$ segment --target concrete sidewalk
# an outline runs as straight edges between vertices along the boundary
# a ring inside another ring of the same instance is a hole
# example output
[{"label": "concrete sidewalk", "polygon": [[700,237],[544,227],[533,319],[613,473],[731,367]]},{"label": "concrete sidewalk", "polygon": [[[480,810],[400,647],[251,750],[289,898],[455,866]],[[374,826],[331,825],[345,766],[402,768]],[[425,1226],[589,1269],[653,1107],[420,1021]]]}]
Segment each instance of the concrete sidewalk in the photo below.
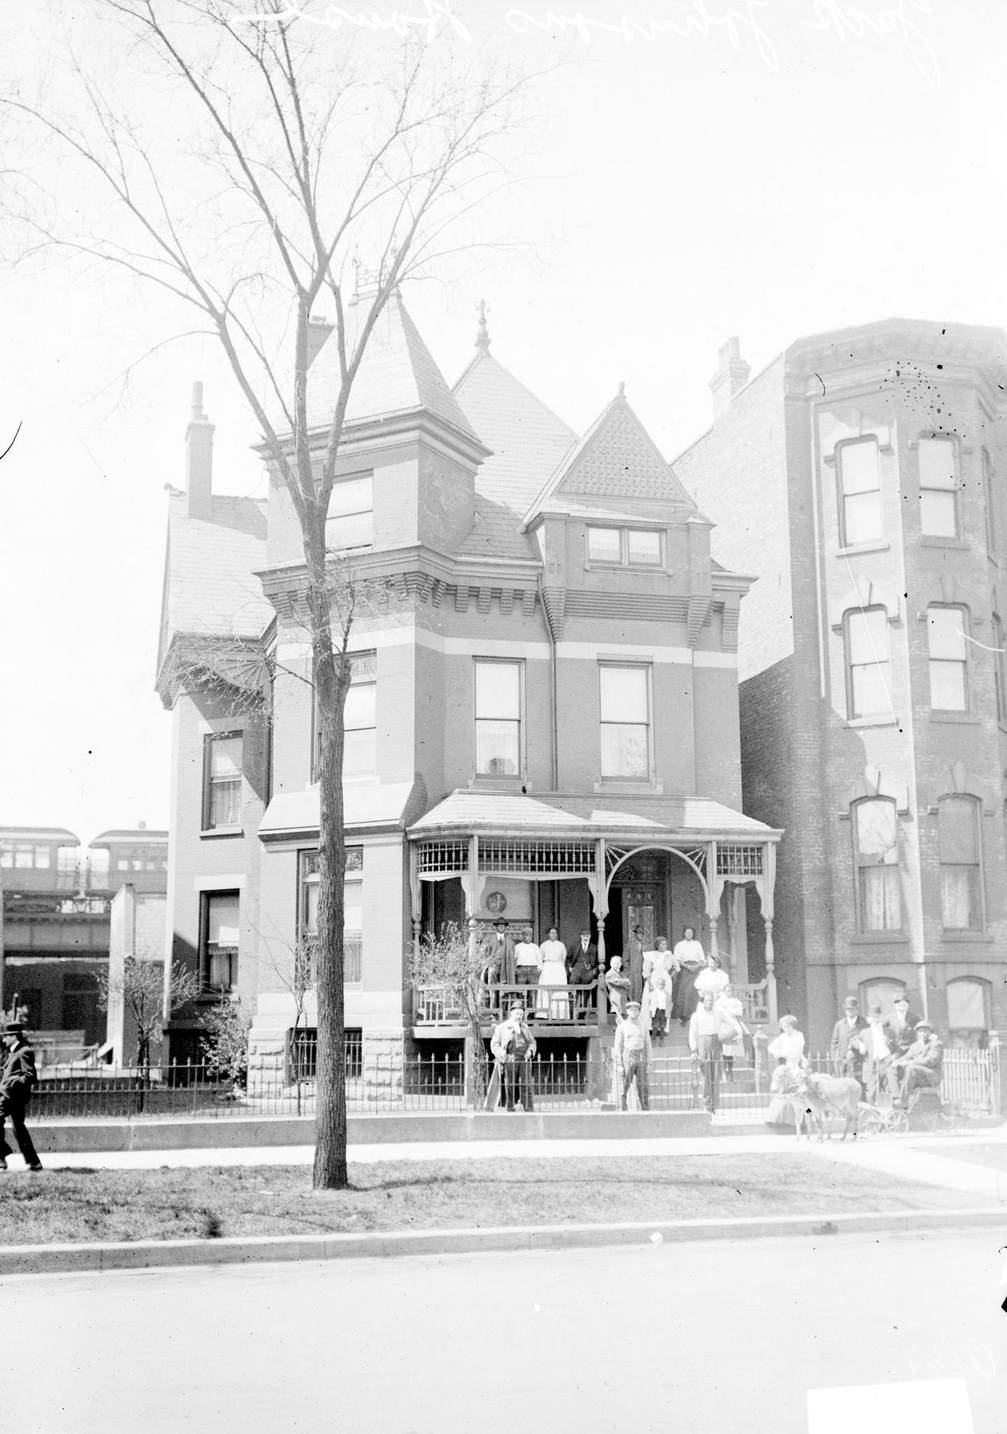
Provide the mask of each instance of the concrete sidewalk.
[{"label": "concrete sidewalk", "polygon": [[[351,1145],[348,1150],[350,1165],[394,1161],[444,1161],[502,1159],[532,1159],[712,1156],[783,1153],[856,1164],[906,1178],[978,1193],[1002,1193],[1007,1181],[999,1172],[953,1161],[954,1149],[960,1145],[1007,1145],[1007,1126],[978,1134],[889,1136],[844,1143],[834,1140],[818,1143],[768,1133],[665,1138],[484,1140],[454,1141],[386,1141]],[[311,1165],[314,1155],[313,1144],[178,1149],[46,1152],[44,1163],[48,1169],[143,1169],[236,1166]],[[17,1175],[19,1156],[10,1160],[10,1171]],[[947,1178],[926,1178],[924,1171]]]}]

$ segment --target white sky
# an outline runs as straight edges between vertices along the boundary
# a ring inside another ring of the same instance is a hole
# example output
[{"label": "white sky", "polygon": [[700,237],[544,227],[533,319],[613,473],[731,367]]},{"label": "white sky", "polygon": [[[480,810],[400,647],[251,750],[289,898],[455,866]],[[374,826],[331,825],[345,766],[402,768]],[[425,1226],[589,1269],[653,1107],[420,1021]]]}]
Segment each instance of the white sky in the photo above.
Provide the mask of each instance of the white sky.
[{"label": "white sky", "polygon": [[[567,57],[538,94],[543,121],[531,178],[485,218],[487,239],[504,223],[528,251],[468,258],[447,285],[414,286],[405,299],[450,383],[471,357],[477,299],[487,298],[494,354],[581,431],[625,380],[629,399],[670,459],[708,426],[715,350],[735,332],[755,373],[797,335],[893,315],[1001,325],[1007,312],[1003,225],[1007,157],[1002,90],[1007,14],[1003,0],[864,0],[853,6],[834,0],[584,0],[583,7],[454,2],[453,12],[476,38],[538,68]],[[209,339],[172,345],[122,379],[128,365],[167,335],[157,305],[129,304],[99,267],[85,273],[57,264],[4,272],[0,383],[0,451],[21,421],[19,441],[0,465],[0,629],[5,657],[0,722],[0,823],[69,825],[85,841],[106,826],[168,823],[169,720],[153,690],[168,483],[183,484],[183,442],[192,380],[201,377],[216,432],[215,489],[262,494],[253,428]],[[435,0],[350,2],[346,10],[380,16],[429,14]],[[317,44],[339,46],[339,33],[319,25]]]}]

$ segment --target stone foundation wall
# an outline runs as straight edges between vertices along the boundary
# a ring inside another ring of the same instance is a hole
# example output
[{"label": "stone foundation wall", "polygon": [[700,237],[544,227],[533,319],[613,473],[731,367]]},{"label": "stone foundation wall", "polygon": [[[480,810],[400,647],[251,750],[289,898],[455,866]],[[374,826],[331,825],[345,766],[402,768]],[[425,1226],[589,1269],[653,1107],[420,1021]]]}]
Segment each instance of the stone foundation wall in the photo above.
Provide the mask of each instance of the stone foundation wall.
[{"label": "stone foundation wall", "polygon": [[383,1106],[393,1106],[401,1103],[403,1095],[403,1077],[405,1050],[404,1034],[401,1030],[389,1032],[365,1032],[363,1038],[362,1061],[363,1097],[369,1108],[375,1103]]}]

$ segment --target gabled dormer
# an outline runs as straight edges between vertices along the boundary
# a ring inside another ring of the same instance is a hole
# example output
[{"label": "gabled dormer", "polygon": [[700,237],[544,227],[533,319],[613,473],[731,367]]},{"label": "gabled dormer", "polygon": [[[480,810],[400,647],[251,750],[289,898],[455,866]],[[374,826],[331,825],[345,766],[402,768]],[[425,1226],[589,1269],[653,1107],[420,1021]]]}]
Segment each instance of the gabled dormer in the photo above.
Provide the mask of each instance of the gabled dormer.
[{"label": "gabled dormer", "polygon": [[559,636],[570,618],[581,617],[585,622],[630,617],[684,625],[691,646],[710,617],[713,580],[709,546],[709,524],[656,446],[620,388],[618,394],[542,486],[524,515],[523,529],[535,537],[545,568],[545,594]]}]

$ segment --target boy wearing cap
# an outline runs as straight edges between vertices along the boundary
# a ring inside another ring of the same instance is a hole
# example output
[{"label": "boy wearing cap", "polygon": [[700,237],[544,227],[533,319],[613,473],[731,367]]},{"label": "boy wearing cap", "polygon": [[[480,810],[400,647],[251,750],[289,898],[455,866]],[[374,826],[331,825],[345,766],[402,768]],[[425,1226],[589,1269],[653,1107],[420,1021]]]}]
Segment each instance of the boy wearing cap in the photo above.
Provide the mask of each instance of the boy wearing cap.
[{"label": "boy wearing cap", "polygon": [[635,1081],[641,1110],[649,1111],[649,1064],[652,1054],[650,1035],[641,1017],[641,1002],[631,998],[626,1004],[626,1016],[620,1020],[616,1032],[613,1050],[613,1058],[616,1070],[621,1078],[619,1101],[620,1110],[626,1110],[628,1094],[631,1086]]},{"label": "boy wearing cap", "polygon": [[25,1037],[22,1021],[10,1018],[4,1025],[2,1038],[5,1056],[0,1074],[0,1171],[6,1171],[6,1156],[11,1153],[4,1137],[4,1120],[9,1115],[18,1147],[30,1171],[37,1172],[43,1169],[25,1123],[25,1116],[31,1093],[38,1081],[34,1053]]}]

